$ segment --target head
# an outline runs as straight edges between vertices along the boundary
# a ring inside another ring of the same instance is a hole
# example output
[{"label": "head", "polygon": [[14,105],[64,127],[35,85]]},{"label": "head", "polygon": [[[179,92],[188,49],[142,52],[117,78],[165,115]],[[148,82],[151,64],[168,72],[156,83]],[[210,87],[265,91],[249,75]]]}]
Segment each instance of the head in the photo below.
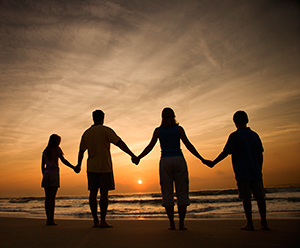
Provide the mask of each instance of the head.
[{"label": "head", "polygon": [[104,115],[105,115],[103,111],[101,110],[95,110],[92,114],[94,123],[102,123],[103,125],[104,119]]},{"label": "head", "polygon": [[169,127],[176,125],[178,125],[178,124],[175,118],[175,114],[173,110],[171,108],[167,107],[163,109],[162,114],[162,121],[161,126],[166,128]]},{"label": "head", "polygon": [[235,124],[237,127],[240,126],[246,126],[249,121],[246,112],[242,111],[237,111],[233,116],[233,120]]},{"label": "head", "polygon": [[44,154],[49,158],[53,157],[52,156],[52,152],[55,148],[59,147],[59,145],[61,141],[61,137],[56,134],[52,134],[49,139],[48,145],[47,146],[45,150],[44,149]]},{"label": "head", "polygon": [[56,134],[52,134],[49,139],[48,146],[49,147],[51,148],[58,147],[61,141],[61,137],[60,136]]}]

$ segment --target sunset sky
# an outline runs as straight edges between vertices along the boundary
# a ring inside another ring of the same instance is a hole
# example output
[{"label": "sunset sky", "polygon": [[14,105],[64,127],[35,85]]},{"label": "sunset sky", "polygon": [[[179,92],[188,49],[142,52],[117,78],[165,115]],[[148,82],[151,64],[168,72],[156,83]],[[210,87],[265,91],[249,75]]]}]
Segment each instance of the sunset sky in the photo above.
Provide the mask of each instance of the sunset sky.
[{"label": "sunset sky", "polygon": [[[231,118],[236,110],[246,110],[250,119],[249,126],[261,136],[265,150],[263,171],[265,186],[300,185],[300,40],[299,7],[297,1],[237,0],[220,1],[192,0],[148,0],[108,1],[95,0],[79,1],[56,0],[50,1],[19,1],[1,0],[0,5],[0,71],[0,197],[29,196],[40,196],[44,194],[41,184],[41,153],[46,146],[50,135],[55,132],[62,137],[61,147],[67,159],[76,166],[79,143],[82,134],[92,123],[91,112],[100,108],[106,113],[105,124],[114,129],[137,156],[148,143],[155,127],[160,125],[162,109],[167,106],[174,109],[178,121],[184,128],[188,137],[204,158],[214,159],[222,150],[230,132],[236,130]],[[114,193],[160,192],[158,169],[160,149],[158,142],[155,149],[136,166],[132,164],[129,156],[112,145],[112,149],[116,186]],[[230,156],[211,169],[192,156],[183,145],[182,149],[188,163],[191,191],[209,189],[236,188]],[[86,159],[85,155],[82,172],[78,175],[61,163],[61,186],[58,195],[87,195]]]}]

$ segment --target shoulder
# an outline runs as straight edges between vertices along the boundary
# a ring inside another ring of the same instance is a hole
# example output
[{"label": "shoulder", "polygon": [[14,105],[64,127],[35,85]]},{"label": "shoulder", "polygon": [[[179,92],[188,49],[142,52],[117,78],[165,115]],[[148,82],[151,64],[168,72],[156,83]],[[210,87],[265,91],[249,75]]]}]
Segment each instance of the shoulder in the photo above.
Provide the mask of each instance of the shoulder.
[{"label": "shoulder", "polygon": [[261,142],[261,140],[259,134],[249,128],[249,130],[255,138]]},{"label": "shoulder", "polygon": [[57,147],[57,153],[59,154],[63,154],[63,152],[61,148],[59,147]]},{"label": "shoulder", "polygon": [[180,134],[185,134],[185,132],[184,128],[178,125],[177,128]]},{"label": "shoulder", "polygon": [[185,132],[184,128],[178,125],[177,128],[178,131],[181,139],[184,140],[188,139],[187,138],[187,136]]},{"label": "shoulder", "polygon": [[109,130],[114,131],[112,128],[104,125],[99,125],[99,127],[103,128],[105,130]]},{"label": "shoulder", "polygon": [[249,127],[245,128],[240,130],[241,129],[238,129],[239,133],[243,134],[247,133],[249,136],[249,134],[255,137],[259,138],[259,135]]},{"label": "shoulder", "polygon": [[178,125],[177,127],[179,131],[180,130],[184,131],[184,128],[183,127]]},{"label": "shoulder", "polygon": [[102,126],[101,128],[105,137],[112,143],[117,144],[117,141],[118,143],[120,139],[121,141],[121,139],[115,132],[112,128],[106,126]]},{"label": "shoulder", "polygon": [[238,130],[235,131],[230,133],[228,137],[228,141],[230,141],[234,139],[238,136]]},{"label": "shoulder", "polygon": [[82,136],[86,135],[89,131],[90,133],[90,130],[94,127],[92,126],[90,127],[83,132]]},{"label": "shoulder", "polygon": [[52,151],[53,153],[51,154],[54,154],[56,156],[61,156],[63,153],[62,149],[59,147],[55,147]]},{"label": "shoulder", "polygon": [[234,131],[229,134],[229,137],[234,136],[238,134],[238,130]]},{"label": "shoulder", "polygon": [[110,133],[114,133],[115,135],[115,131],[111,128],[107,126],[102,125],[100,128],[102,128],[105,132]]},{"label": "shoulder", "polygon": [[256,135],[259,136],[257,132],[253,131],[249,126],[247,129],[250,133],[251,132]]},{"label": "shoulder", "polygon": [[101,125],[93,125],[86,130],[85,131],[83,134],[84,135],[88,133],[97,132],[100,130],[106,132],[113,132],[115,131],[111,128],[107,126]]}]

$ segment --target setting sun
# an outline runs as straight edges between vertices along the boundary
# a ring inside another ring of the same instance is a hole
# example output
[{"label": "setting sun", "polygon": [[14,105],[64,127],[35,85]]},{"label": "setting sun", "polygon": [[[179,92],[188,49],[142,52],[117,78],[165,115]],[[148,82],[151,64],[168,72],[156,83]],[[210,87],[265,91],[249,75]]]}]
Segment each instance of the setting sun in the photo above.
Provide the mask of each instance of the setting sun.
[{"label": "setting sun", "polygon": [[138,184],[142,184],[142,180],[138,180]]}]

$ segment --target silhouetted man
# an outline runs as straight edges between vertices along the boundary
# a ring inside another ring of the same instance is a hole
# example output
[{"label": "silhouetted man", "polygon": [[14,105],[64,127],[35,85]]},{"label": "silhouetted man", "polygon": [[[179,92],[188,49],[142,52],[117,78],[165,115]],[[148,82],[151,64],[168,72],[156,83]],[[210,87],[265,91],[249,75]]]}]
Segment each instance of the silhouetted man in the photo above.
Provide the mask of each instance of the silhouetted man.
[{"label": "silhouetted man", "polygon": [[[110,128],[103,125],[104,121],[104,112],[100,110],[95,110],[93,113],[93,117],[94,125],[93,125],[83,133],[80,144],[80,147],[78,155],[78,164],[76,167],[76,172],[79,173],[81,169],[82,162],[85,150],[88,150],[87,168],[88,184],[88,188],[90,192],[89,199],[90,207],[94,221],[93,227],[107,228],[112,226],[106,222],[106,216],[108,205],[108,191],[116,189],[115,188],[110,148],[110,144],[112,143],[119,147],[123,151],[131,156],[131,158],[136,158],[136,157],[116,133]],[[100,224],[97,214],[97,199],[98,189],[100,189],[100,203],[101,219]]]}]

